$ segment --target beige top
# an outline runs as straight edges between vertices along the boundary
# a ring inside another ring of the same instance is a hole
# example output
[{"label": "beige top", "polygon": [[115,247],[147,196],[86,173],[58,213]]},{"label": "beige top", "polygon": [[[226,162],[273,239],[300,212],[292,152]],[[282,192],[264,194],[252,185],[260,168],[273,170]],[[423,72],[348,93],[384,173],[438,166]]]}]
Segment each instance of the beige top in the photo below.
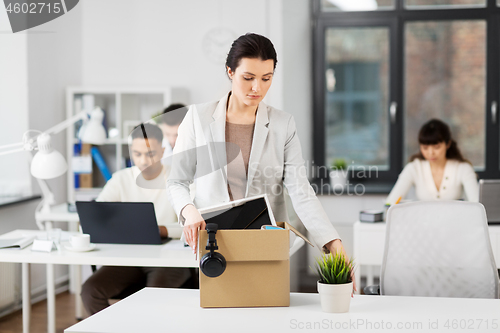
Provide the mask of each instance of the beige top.
[{"label": "beige top", "polygon": [[231,201],[244,198],[246,193],[248,168],[250,154],[251,150],[255,124],[237,124],[226,122],[225,134],[227,162],[228,162],[227,169],[228,192]]},{"label": "beige top", "polygon": [[439,189],[436,188],[433,177],[429,161],[417,159],[407,164],[399,176],[397,181],[385,202],[393,205],[400,197],[404,198],[412,186],[414,186],[417,198],[422,201],[443,200],[455,200],[460,199],[465,195],[467,201],[478,202],[479,198],[479,188],[476,174],[473,168],[469,163],[452,160],[447,160],[445,167],[442,181]]}]

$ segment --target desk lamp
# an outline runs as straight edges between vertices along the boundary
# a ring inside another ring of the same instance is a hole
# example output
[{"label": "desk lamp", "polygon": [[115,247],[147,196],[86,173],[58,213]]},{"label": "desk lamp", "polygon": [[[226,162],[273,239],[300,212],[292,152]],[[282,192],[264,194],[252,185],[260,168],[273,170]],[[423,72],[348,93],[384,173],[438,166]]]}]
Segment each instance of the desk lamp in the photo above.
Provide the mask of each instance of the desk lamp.
[{"label": "desk lamp", "polygon": [[[39,150],[36,154],[30,158],[31,162],[30,173],[37,180],[42,192],[42,199],[40,212],[46,213],[50,211],[50,207],[54,202],[54,197],[48,186],[44,180],[58,177],[62,175],[66,172],[68,167],[66,161],[60,152],[52,148],[51,143],[51,134],[57,134],[77,122],[83,119],[83,124],[77,136],[85,143],[100,145],[104,143],[106,139],[106,132],[102,124],[104,113],[98,106],[92,112],[82,111],[70,118],[58,124],[44,132],[33,130],[29,130],[23,134],[22,142],[3,146],[0,146],[0,156],[23,151],[30,151]],[[31,136],[32,132],[36,134]]]}]

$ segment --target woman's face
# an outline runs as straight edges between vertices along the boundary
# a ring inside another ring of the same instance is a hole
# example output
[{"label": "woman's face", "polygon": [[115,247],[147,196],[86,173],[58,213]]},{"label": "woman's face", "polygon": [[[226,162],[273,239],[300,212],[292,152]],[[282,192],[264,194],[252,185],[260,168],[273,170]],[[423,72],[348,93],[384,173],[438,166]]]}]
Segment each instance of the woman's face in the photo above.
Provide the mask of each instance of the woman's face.
[{"label": "woman's face", "polygon": [[448,145],[444,142],[440,142],[436,144],[426,145],[420,144],[420,150],[424,158],[430,162],[434,163],[437,162],[441,162],[446,160],[446,152],[449,146],[449,143]]},{"label": "woman's face", "polygon": [[249,106],[257,106],[263,99],[267,93],[271,85],[273,76],[274,66],[274,62],[272,59],[266,60],[262,60],[258,58],[242,58],[239,65],[234,72],[228,67],[228,74],[232,81],[232,94],[239,102]]}]

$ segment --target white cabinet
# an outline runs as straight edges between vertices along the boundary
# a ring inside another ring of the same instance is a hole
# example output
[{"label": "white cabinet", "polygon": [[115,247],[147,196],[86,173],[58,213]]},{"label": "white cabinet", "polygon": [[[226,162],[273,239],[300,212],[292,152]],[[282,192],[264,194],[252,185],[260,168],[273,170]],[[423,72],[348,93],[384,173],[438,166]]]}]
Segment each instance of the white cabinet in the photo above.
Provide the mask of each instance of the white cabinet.
[{"label": "white cabinet", "polygon": [[[68,118],[82,110],[99,106],[105,113],[104,123],[108,133],[107,143],[98,147],[110,172],[115,172],[125,167],[125,159],[129,157],[127,138],[132,128],[141,123],[147,121],[160,112],[167,106],[173,103],[179,103],[188,104],[188,93],[186,89],[161,86],[121,87],[112,86],[106,87],[98,87],[84,86],[80,87],[66,87],[66,106]],[[81,123],[67,129],[67,159],[68,163],[67,184],[68,202],[75,203],[75,194],[98,193],[104,185],[105,181],[98,168],[94,164],[92,180],[94,190],[86,188],[75,188],[75,175],[72,167],[75,145],[79,142],[76,136]]]}]

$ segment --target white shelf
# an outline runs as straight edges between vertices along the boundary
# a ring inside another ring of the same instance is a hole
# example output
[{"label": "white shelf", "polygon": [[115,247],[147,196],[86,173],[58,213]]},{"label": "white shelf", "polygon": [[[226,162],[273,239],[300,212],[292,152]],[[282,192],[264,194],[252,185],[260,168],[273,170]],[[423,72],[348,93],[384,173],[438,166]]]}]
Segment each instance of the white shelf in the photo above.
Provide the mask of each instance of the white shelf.
[{"label": "white shelf", "polygon": [[[80,111],[75,101],[89,94],[94,96],[94,105],[102,108],[105,113],[105,121],[108,129],[113,128],[118,129],[119,137],[108,139],[99,149],[111,173],[118,171],[124,167],[124,154],[129,154],[124,145],[128,144],[127,133],[124,133],[123,124],[127,121],[132,122],[136,121],[143,122],[150,120],[153,115],[161,111],[167,106],[173,103],[179,103],[188,104],[188,92],[183,88],[177,88],[165,86],[71,86],[66,88],[66,106],[68,118]],[[74,145],[80,141],[75,137],[75,127],[70,127],[67,131],[67,157],[68,165],[71,166],[74,153]],[[67,173],[67,183],[68,202],[73,203],[75,198],[74,173],[70,169]],[[99,179],[97,186],[104,186]],[[94,168],[94,173],[100,173],[98,169]]]}]

